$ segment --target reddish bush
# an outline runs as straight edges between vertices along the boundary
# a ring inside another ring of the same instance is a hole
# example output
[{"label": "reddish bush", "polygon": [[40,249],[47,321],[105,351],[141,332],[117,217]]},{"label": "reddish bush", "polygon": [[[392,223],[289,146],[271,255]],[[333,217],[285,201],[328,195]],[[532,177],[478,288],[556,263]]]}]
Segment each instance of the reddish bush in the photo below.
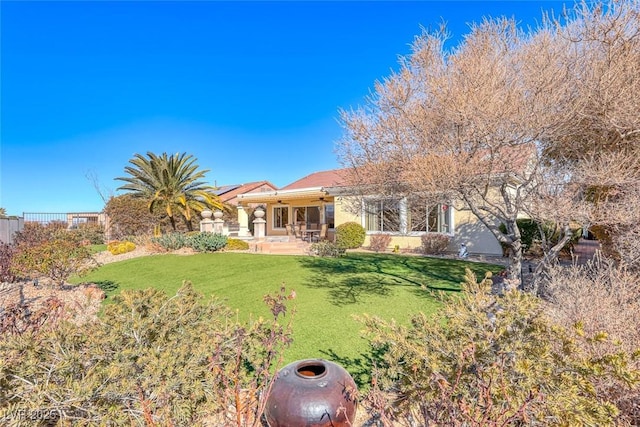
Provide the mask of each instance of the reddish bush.
[{"label": "reddish bush", "polygon": [[0,282],[12,282],[15,280],[15,276],[11,270],[11,264],[16,251],[14,246],[6,243],[0,243]]},{"label": "reddish bush", "polygon": [[72,274],[82,274],[88,271],[91,267],[93,259],[89,247],[80,245],[72,239],[61,237],[47,241],[32,247],[21,247],[13,258],[12,265],[12,271],[25,276],[38,275],[43,275],[49,278],[59,285],[63,285]]},{"label": "reddish bush", "polygon": [[370,236],[370,249],[376,252],[382,252],[386,251],[390,244],[392,237],[390,234],[376,234]]},{"label": "reddish bush", "polygon": [[423,253],[433,255],[437,254],[441,254],[445,252],[451,240],[450,236],[444,234],[438,233],[429,233],[422,236],[422,244],[421,248]]},{"label": "reddish bush", "polygon": [[14,244],[19,248],[23,249],[37,246],[45,242],[50,241],[62,235],[67,234],[67,224],[61,221],[53,221],[47,224],[43,224],[36,222],[25,222],[23,229],[15,234]]}]

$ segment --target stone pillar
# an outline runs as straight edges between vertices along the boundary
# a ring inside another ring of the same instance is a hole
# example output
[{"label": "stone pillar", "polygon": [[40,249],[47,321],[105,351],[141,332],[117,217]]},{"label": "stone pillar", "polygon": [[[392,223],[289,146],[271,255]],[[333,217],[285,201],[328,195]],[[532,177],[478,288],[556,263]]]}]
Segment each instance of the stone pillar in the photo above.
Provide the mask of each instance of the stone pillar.
[{"label": "stone pillar", "polygon": [[223,234],[224,220],[222,219],[223,213],[222,211],[218,210],[213,213],[214,218],[213,223],[213,232],[217,234]]},{"label": "stone pillar", "polygon": [[200,222],[200,231],[203,232],[214,232],[214,222],[215,221],[211,220],[212,213],[210,210],[206,209],[201,212],[201,216],[204,218]]},{"label": "stone pillar", "polygon": [[238,237],[246,237],[250,236],[249,227],[248,228],[249,218],[247,213],[241,205],[237,205],[237,210],[238,222],[239,226]]},{"label": "stone pillar", "polygon": [[265,213],[261,208],[257,208],[254,212],[255,220],[253,221],[254,227],[254,237],[258,239],[264,239],[266,234],[266,220],[262,217],[264,217]]}]

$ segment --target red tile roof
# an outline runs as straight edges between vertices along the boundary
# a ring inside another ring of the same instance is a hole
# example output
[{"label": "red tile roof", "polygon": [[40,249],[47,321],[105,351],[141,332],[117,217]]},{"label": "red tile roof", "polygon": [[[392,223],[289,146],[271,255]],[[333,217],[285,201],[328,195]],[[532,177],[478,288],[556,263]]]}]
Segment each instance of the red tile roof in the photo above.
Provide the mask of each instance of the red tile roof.
[{"label": "red tile roof", "polygon": [[280,189],[283,190],[290,190],[319,187],[331,187],[345,185],[346,183],[346,169],[335,169],[333,170],[321,171],[310,174]]}]

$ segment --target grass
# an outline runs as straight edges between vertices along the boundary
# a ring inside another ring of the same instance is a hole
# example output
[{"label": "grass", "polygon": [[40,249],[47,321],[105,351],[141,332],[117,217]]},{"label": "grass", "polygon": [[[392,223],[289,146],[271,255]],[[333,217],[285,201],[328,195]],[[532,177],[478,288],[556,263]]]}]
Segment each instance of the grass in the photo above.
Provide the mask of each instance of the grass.
[{"label": "grass", "polygon": [[93,244],[89,247],[92,254],[108,250],[107,249],[107,245],[105,244]]},{"label": "grass", "polygon": [[262,301],[264,294],[274,293],[283,285],[289,290],[295,290],[294,344],[286,353],[286,362],[307,358],[324,358],[341,361],[346,364],[360,358],[367,348],[366,342],[360,337],[361,326],[352,316],[366,313],[406,323],[411,315],[418,312],[433,313],[438,307],[433,291],[457,292],[467,266],[481,276],[488,270],[500,271],[499,266],[444,259],[385,254],[351,253],[342,258],[325,258],[234,253],[183,255],[157,255],[132,259],[105,265],[76,282],[104,282],[108,296],[126,289],[142,289],[154,287],[173,295],[185,280],[191,281],[195,289],[207,297],[212,295],[223,299],[231,307],[237,309],[241,319],[270,314]]}]

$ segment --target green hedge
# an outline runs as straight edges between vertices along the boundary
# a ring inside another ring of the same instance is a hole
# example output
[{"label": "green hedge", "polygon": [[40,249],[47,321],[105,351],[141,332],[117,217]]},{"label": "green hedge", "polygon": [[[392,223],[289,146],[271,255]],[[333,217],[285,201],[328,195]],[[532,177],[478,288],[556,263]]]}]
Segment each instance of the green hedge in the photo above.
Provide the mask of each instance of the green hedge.
[{"label": "green hedge", "polygon": [[336,226],[336,244],[339,248],[346,249],[353,249],[361,247],[364,242],[366,234],[365,229],[359,224],[355,222],[347,222]]}]

